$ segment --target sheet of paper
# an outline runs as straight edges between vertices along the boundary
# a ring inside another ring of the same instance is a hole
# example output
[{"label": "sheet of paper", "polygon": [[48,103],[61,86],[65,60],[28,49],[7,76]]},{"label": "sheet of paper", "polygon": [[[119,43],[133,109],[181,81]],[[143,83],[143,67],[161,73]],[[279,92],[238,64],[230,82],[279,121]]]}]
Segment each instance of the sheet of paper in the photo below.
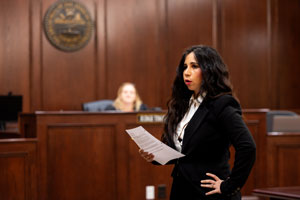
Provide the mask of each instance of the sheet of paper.
[{"label": "sheet of paper", "polygon": [[135,142],[138,146],[139,148],[144,150],[145,152],[152,153],[154,156],[154,160],[158,162],[163,165],[167,163],[168,161],[185,156],[179,152],[171,148],[160,141],[153,136],[141,126],[135,128],[126,130],[126,131]]}]

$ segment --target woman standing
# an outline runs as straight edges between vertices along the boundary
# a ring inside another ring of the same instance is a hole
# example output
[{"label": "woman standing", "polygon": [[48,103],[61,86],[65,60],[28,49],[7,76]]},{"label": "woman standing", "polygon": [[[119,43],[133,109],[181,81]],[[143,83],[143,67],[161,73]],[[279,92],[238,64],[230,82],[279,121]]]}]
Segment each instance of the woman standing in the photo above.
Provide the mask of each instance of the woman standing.
[{"label": "woman standing", "polygon": [[[200,45],[188,48],[183,55],[179,64],[172,91],[172,96],[168,104],[168,111],[165,118],[164,133],[162,136],[162,141],[171,147],[185,154],[185,157],[170,161],[169,164],[175,164],[172,174],[173,182],[170,197],[171,200],[206,200],[212,199],[216,200],[237,199],[241,199],[240,191],[247,179],[255,160],[256,154],[256,148],[255,143],[247,127],[242,118],[241,108],[239,102],[234,98],[231,83],[230,83],[228,70],[217,51],[212,48],[207,46]],[[230,156],[229,148],[232,144],[235,149],[235,161],[231,171],[228,163]],[[140,154],[149,162],[153,162],[154,155],[140,150]]]}]

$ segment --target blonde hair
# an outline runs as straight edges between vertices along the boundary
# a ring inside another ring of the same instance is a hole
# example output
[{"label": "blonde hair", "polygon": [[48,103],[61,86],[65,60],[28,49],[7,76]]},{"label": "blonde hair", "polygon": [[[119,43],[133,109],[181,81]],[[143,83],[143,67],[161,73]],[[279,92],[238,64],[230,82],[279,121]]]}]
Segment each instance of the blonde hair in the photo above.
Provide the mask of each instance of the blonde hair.
[{"label": "blonde hair", "polygon": [[113,105],[117,110],[122,110],[123,104],[122,100],[121,99],[121,95],[124,87],[128,85],[132,85],[133,86],[135,90],[136,96],[134,103],[133,108],[135,111],[139,111],[142,104],[142,101],[140,97],[134,84],[129,82],[126,82],[122,84],[119,88],[117,93],[117,97],[114,102]]}]

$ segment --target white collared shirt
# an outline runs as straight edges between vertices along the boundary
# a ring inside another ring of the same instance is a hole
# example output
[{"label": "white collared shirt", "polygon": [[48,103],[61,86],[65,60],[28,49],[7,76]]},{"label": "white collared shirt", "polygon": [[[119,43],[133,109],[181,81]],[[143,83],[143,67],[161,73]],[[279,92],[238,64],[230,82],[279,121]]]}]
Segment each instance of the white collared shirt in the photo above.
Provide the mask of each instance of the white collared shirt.
[{"label": "white collared shirt", "polygon": [[[203,98],[199,95],[197,99],[194,99],[194,98],[193,94],[190,99],[190,102],[189,107],[183,118],[177,126],[176,133],[174,136],[174,142],[177,150],[181,152],[182,148],[182,143],[184,136],[185,129],[187,125],[199,107],[203,100]],[[177,139],[180,137],[182,139],[181,142]]]}]

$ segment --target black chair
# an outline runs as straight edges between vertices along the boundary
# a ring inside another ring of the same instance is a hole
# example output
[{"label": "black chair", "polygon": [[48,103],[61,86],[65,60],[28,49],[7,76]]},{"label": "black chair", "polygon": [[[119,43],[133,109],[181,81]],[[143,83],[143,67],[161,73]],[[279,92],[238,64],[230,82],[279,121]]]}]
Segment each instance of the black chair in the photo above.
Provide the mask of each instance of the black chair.
[{"label": "black chair", "polygon": [[106,100],[101,100],[90,102],[83,103],[82,106],[83,111],[95,112],[100,111],[104,111],[106,107],[113,104],[113,100],[104,99]]},{"label": "black chair", "polygon": [[273,130],[273,122],[274,116],[297,116],[297,113],[291,111],[283,110],[272,110],[268,112],[267,112],[266,116],[267,132],[272,132]]}]

